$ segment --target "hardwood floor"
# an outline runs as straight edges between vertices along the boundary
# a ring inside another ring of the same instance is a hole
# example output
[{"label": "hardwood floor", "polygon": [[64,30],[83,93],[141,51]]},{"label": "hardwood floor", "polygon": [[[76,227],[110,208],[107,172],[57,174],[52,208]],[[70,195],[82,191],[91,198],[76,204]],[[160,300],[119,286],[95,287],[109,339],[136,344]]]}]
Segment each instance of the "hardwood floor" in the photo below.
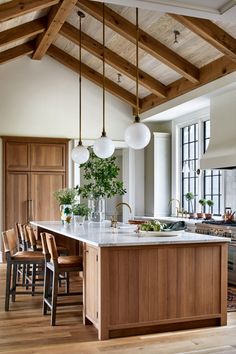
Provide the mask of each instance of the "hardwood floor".
[{"label": "hardwood floor", "polygon": [[9,354],[56,354],[74,353],[83,354],[107,353],[116,354],[131,354],[135,353],[152,354],[172,354],[182,353],[217,354],[221,353],[228,354],[236,353],[236,312],[228,313],[228,326],[222,327],[201,329],[158,334],[114,339],[101,342],[97,341],[97,331],[91,326],[84,326],[82,323],[82,307],[74,307],[58,308],[57,327],[50,327],[50,317],[41,315],[42,296],[19,295],[16,299],[16,303],[11,303],[9,312],[4,312],[5,270],[5,265],[0,264],[0,353]]}]

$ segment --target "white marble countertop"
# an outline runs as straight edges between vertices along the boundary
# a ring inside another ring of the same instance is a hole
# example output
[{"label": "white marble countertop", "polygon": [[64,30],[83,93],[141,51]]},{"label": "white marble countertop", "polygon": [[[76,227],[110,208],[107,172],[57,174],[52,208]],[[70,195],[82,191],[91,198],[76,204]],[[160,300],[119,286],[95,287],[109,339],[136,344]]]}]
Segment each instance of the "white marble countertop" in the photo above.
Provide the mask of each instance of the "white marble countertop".
[{"label": "white marble countertop", "polygon": [[183,232],[177,236],[158,236],[160,237],[152,236],[153,237],[140,235],[135,232],[136,226],[120,223],[118,229],[114,229],[110,227],[110,222],[108,221],[104,223],[91,223],[85,222],[83,226],[79,226],[72,224],[64,227],[60,221],[32,221],[31,225],[47,229],[49,231],[57,233],[85,243],[99,247],[131,246],[136,246],[174,244],[206,243],[230,242],[230,238],[212,236],[193,233]]}]

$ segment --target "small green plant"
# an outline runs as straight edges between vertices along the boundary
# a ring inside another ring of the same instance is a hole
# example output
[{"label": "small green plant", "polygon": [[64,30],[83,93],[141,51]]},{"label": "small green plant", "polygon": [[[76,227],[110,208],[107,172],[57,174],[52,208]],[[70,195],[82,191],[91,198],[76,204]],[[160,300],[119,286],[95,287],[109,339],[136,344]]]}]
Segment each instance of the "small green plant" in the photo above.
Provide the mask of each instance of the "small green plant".
[{"label": "small green plant", "polygon": [[192,202],[194,198],[194,194],[191,192],[187,192],[185,195],[185,199],[189,202],[190,202],[192,213],[194,212],[193,209],[193,202]]},{"label": "small green plant", "polygon": [[77,194],[77,192],[75,188],[63,188],[65,189],[61,189],[54,192],[53,194],[57,201],[58,201],[59,205],[67,204],[71,204],[73,203],[75,198]]},{"label": "small green plant", "polygon": [[207,200],[206,203],[208,205],[209,209],[209,214],[212,213],[212,208],[214,204],[214,201],[210,200]]},{"label": "small green plant", "polygon": [[77,215],[89,217],[88,216],[90,212],[92,210],[89,208],[84,204],[74,204],[72,208],[72,211],[74,215]]},{"label": "small green plant", "polygon": [[201,199],[200,198],[199,203],[201,206],[201,210],[203,213],[203,209],[207,202],[206,199]]},{"label": "small green plant", "polygon": [[86,181],[83,186],[78,186],[76,187],[78,194],[82,196],[83,198],[87,198],[91,196],[96,199],[100,197],[105,198],[103,197],[110,198],[116,195],[122,195],[126,193],[126,190],[124,189],[123,182],[118,179],[119,169],[115,162],[116,158],[115,156],[106,159],[102,159],[98,157],[91,151],[89,160],[85,163],[80,165],[81,171],[83,172],[83,176]]}]

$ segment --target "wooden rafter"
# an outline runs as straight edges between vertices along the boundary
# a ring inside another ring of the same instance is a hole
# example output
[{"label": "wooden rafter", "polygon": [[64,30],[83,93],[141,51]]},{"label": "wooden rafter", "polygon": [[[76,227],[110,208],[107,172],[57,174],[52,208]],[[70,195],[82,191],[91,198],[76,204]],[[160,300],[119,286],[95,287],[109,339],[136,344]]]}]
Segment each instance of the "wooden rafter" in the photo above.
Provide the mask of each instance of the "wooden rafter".
[{"label": "wooden rafter", "polygon": [[168,14],[173,18],[182,24],[196,34],[200,36],[209,43],[221,52],[226,55],[230,57],[231,59],[236,60],[236,39],[229,34],[221,28],[209,20],[205,19],[191,17],[173,14]]},{"label": "wooden rafter", "polygon": [[38,34],[43,32],[45,30],[46,26],[46,22],[45,18],[41,18],[34,20],[12,28],[4,31],[0,32],[0,47],[18,40],[30,37]]},{"label": "wooden rafter", "polygon": [[[157,40],[144,31],[140,29],[139,45],[142,49],[179,73],[187,79],[194,83],[198,82],[199,76],[199,69],[189,62],[177,54]],[[136,26],[130,22],[108,7],[105,7],[106,25],[116,32],[123,36],[125,38],[134,43],[136,38]],[[92,1],[84,0],[80,0],[77,4],[77,6],[98,20],[102,22],[102,4]]]},{"label": "wooden rafter", "polygon": [[9,20],[10,19],[21,16],[30,12],[36,11],[56,4],[60,1],[58,0],[14,0],[0,5],[0,22]]},{"label": "wooden rafter", "polygon": [[15,47],[7,50],[0,53],[0,64],[2,64],[10,61],[18,57],[19,57],[31,54],[34,51],[35,45],[34,41],[30,41],[30,42],[25,43]]},{"label": "wooden rafter", "polygon": [[[136,67],[128,61],[111,50],[105,47],[105,62],[121,72],[133,80],[136,80]],[[139,81],[141,85],[145,87],[153,93],[161,97],[166,97],[166,87],[161,83],[148,74],[141,70],[139,70]],[[103,57],[103,46],[98,42],[86,34],[81,32],[82,47],[101,60]],[[79,30],[74,27],[68,23],[65,23],[60,30],[60,34],[76,44],[79,45]]]},{"label": "wooden rafter", "polygon": [[[79,73],[79,61],[75,58],[66,53],[62,50],[53,45],[48,48],[47,54],[67,67],[77,73]],[[133,107],[136,107],[136,98],[133,94],[119,86],[109,79],[105,77],[105,90],[109,92],[127,103]],[[83,63],[81,63],[81,71],[83,76],[97,85],[102,87],[103,83],[103,79],[102,75]]]},{"label": "wooden rafter", "polygon": [[168,90],[167,98],[159,98],[153,94],[149,95],[142,99],[140,103],[141,107],[140,112],[142,113],[150,109],[160,105],[168,101],[184,94],[193,90],[194,89],[211,82],[235,71],[236,71],[236,63],[225,56],[224,56],[204,66],[200,70],[200,79],[199,83],[192,83],[187,80],[182,78],[167,86]]},{"label": "wooden rafter", "polygon": [[44,55],[49,47],[52,43],[56,37],[61,27],[72,10],[75,6],[77,1],[75,0],[61,0],[60,3],[52,7],[48,16],[48,23],[46,31],[41,36],[38,40],[37,42],[36,49],[32,57],[34,59],[41,60]]}]

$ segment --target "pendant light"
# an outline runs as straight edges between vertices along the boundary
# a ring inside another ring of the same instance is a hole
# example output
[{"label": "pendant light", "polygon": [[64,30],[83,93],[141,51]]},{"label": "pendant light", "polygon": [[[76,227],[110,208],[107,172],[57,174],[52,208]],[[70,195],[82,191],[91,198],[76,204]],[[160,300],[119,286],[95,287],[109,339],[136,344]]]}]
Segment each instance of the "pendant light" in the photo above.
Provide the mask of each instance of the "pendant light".
[{"label": "pendant light", "polygon": [[93,148],[95,155],[103,159],[108,158],[113,154],[115,149],[114,145],[112,141],[109,137],[106,136],[105,125],[105,5],[103,2],[103,125],[102,136],[98,139],[95,142]]},{"label": "pendant light", "polygon": [[140,122],[139,111],[139,55],[138,51],[139,47],[139,35],[138,12],[138,8],[136,8],[136,116],[133,124],[126,128],[125,133],[125,140],[129,147],[130,147],[137,150],[142,149],[147,146],[150,141],[151,135],[149,128],[144,124]]},{"label": "pendant light", "polygon": [[79,90],[79,142],[77,146],[72,150],[72,159],[75,163],[80,164],[82,164],[86,162],[89,158],[89,152],[88,148],[83,146],[82,141],[82,111],[81,107],[82,107],[81,101],[82,97],[82,89],[81,60],[81,21],[85,16],[83,12],[78,11],[79,21],[80,19],[79,26],[80,33],[79,42],[80,47],[79,52],[79,85],[80,83]]}]

